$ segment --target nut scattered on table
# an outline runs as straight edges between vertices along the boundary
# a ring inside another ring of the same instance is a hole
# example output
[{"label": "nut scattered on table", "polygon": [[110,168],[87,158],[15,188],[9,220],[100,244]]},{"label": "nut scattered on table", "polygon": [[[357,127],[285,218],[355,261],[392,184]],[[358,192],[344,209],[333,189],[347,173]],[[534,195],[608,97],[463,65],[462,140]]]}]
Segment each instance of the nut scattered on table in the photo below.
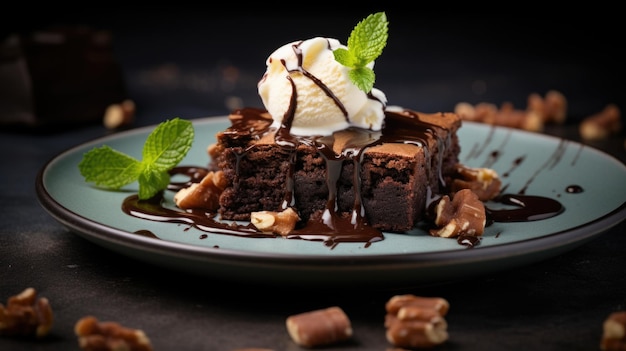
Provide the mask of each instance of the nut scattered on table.
[{"label": "nut scattered on table", "polygon": [[20,294],[9,297],[6,307],[0,303],[0,336],[30,337],[42,338],[48,334],[53,324],[53,313],[47,297],[37,298],[37,293],[34,288],[30,287],[22,291]]},{"label": "nut scattered on table", "polygon": [[309,348],[334,344],[350,339],[353,334],[350,319],[340,307],[334,306],[328,308],[306,312],[290,316],[286,320],[286,326],[289,334],[293,341],[301,346]]},{"label": "nut scattered on table", "polygon": [[107,129],[115,129],[127,126],[133,123],[135,114],[136,108],[134,101],[128,99],[118,103],[109,105],[105,111],[103,119],[103,123]]},{"label": "nut scattered on table", "polygon": [[486,102],[481,102],[475,105],[465,102],[460,102],[455,106],[454,110],[463,120],[472,121],[499,126],[503,126],[530,131],[541,132],[546,124],[563,124],[567,116],[567,100],[563,94],[555,90],[549,90],[544,97],[536,93],[529,94],[527,101],[527,105],[525,109],[515,108],[511,102],[503,102],[499,108],[495,104]]},{"label": "nut scattered on table", "polygon": [[567,116],[567,101],[565,97],[561,92],[554,90],[549,90],[543,98],[538,93],[532,93],[528,96],[527,103],[527,110],[532,111],[539,115],[544,123],[563,124]]},{"label": "nut scattered on table", "polygon": [[152,351],[153,349],[150,341],[143,330],[127,328],[116,322],[108,321],[101,322],[93,316],[87,316],[80,319],[75,325],[75,333],[78,338],[79,347],[84,351]]},{"label": "nut scattered on table", "polygon": [[618,106],[614,104],[608,104],[603,110],[584,119],[579,126],[579,132],[582,138],[586,140],[598,140],[605,139],[620,132],[622,128],[621,119],[621,112]]},{"label": "nut scattered on table", "polygon": [[603,323],[603,332],[600,344],[600,349],[604,351],[622,351],[626,350],[626,311],[612,312]]},{"label": "nut scattered on table", "polygon": [[444,317],[447,313],[449,309],[449,305],[448,301],[440,297],[423,297],[410,294],[404,295],[396,295],[389,299],[385,307],[387,312],[385,318],[386,338],[389,343],[395,347],[412,349],[421,348],[431,348],[447,341],[449,337],[447,330],[447,322]]}]

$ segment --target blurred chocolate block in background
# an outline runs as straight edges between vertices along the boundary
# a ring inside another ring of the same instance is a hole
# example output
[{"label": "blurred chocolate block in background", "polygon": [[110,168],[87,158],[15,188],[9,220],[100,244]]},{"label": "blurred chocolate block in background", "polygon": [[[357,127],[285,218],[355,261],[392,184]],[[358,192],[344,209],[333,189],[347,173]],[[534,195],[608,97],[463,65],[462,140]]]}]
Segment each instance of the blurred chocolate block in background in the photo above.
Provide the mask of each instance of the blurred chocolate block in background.
[{"label": "blurred chocolate block in background", "polygon": [[102,123],[104,112],[109,105],[123,101],[127,96],[126,87],[121,67],[114,55],[112,34],[108,31],[96,30],[86,26],[63,26],[24,32],[8,33],[0,38],[0,126],[51,132],[63,129],[72,128],[92,123]]}]

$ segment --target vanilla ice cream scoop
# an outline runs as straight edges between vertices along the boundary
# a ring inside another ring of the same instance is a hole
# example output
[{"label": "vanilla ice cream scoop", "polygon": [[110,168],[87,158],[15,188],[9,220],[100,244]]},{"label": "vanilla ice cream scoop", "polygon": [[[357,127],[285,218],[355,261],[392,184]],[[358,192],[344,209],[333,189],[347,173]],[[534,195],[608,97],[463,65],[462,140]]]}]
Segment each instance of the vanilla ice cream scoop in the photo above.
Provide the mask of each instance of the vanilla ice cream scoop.
[{"label": "vanilla ice cream scoop", "polygon": [[[316,37],[311,39],[289,43],[279,48],[271,54],[267,60],[267,70],[258,84],[258,91],[263,103],[273,119],[273,126],[280,128],[288,128],[293,135],[328,135],[351,126],[377,131],[381,129],[384,121],[387,99],[383,92],[374,88],[368,93],[359,89],[349,78],[349,68],[336,61],[332,52],[338,48],[347,48],[336,39]],[[369,62],[368,67],[373,68],[375,62]]]}]

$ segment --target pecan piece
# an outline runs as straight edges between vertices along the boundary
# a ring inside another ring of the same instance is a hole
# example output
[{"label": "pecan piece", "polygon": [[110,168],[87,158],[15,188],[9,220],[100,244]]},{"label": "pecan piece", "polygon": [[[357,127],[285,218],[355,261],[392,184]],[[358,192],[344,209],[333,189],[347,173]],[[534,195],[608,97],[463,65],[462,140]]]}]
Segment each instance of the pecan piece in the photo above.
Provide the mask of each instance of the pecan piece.
[{"label": "pecan piece", "polygon": [[600,140],[605,139],[620,132],[622,128],[621,119],[621,113],[619,107],[615,104],[609,104],[601,111],[593,115],[587,117],[579,124],[579,133],[584,140]]},{"label": "pecan piece", "polygon": [[53,324],[53,314],[48,299],[44,297],[37,299],[37,294],[34,288],[30,287],[23,290],[20,294],[9,297],[6,307],[0,304],[0,335],[8,336],[31,337],[42,338],[48,334]]},{"label": "pecan piece", "polygon": [[386,337],[389,343],[395,347],[408,348],[412,349],[417,348],[429,348],[443,343],[448,340],[447,323],[444,317],[449,308],[449,303],[445,299],[437,297],[422,297],[409,294],[407,295],[396,295],[389,300],[386,305],[386,309],[387,313],[385,317]]},{"label": "pecan piece", "polygon": [[603,332],[600,344],[600,349],[604,351],[621,351],[626,350],[626,311],[612,312],[603,323]]},{"label": "pecan piece", "polygon": [[146,335],[142,330],[127,328],[116,322],[101,322],[93,316],[87,316],[80,319],[75,325],[75,333],[78,338],[79,347],[85,351],[116,351],[120,350],[129,351],[152,351],[153,349],[150,341]]}]

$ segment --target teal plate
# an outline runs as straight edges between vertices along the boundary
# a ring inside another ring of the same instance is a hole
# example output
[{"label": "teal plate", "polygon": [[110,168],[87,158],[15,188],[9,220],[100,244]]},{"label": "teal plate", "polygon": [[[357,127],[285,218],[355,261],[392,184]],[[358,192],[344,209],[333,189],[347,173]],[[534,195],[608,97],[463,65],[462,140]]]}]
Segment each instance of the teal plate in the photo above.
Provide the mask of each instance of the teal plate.
[{"label": "teal plate", "polygon": [[[135,129],[103,137],[67,150],[50,160],[39,172],[36,182],[37,198],[48,213],[71,231],[88,240],[124,255],[156,265],[199,275],[270,284],[329,285],[415,286],[452,281],[521,266],[549,258],[581,245],[626,219],[626,165],[609,155],[580,143],[530,132],[469,122],[465,122],[459,133],[461,148],[460,161],[468,166],[493,168],[501,176],[506,193],[544,196],[556,200],[564,206],[565,211],[555,217],[531,222],[495,223],[487,227],[478,245],[470,248],[452,239],[433,237],[419,229],[403,234],[384,233],[384,240],[367,245],[360,243],[343,243],[330,247],[318,241],[292,240],[284,238],[250,238],[205,232],[183,224],[165,223],[136,218],[123,212],[121,206],[124,199],[137,192],[137,184],[132,184],[119,191],[105,191],[85,182],[77,167],[85,152],[105,144],[140,159],[143,144],[154,126]],[[192,148],[180,165],[205,166],[209,159],[206,150],[216,133],[228,125],[227,117],[214,117],[193,120],[196,138]],[[166,192],[166,203],[173,207],[173,194]],[[136,234],[142,231],[153,233],[157,238]]]}]

